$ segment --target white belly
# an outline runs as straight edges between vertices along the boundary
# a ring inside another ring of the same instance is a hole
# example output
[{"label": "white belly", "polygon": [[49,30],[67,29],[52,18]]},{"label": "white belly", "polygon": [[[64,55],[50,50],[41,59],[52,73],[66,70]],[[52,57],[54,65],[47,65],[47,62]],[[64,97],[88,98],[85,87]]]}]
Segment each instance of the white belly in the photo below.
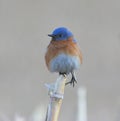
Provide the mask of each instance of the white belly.
[{"label": "white belly", "polygon": [[50,61],[50,65],[48,66],[51,68],[49,68],[51,72],[55,72],[68,73],[72,72],[74,70],[79,68],[80,66],[80,62],[79,57],[75,56],[72,56],[64,54],[59,54],[59,55],[55,57],[55,58]]}]

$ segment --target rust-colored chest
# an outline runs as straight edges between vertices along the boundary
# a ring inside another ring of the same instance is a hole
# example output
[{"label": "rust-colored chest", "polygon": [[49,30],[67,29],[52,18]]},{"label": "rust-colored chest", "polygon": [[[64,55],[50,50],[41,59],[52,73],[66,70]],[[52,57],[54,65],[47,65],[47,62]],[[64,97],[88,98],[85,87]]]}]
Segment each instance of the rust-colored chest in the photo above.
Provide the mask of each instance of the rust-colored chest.
[{"label": "rust-colored chest", "polygon": [[50,44],[48,45],[46,55],[45,53],[45,58],[46,64],[49,70],[49,65],[50,61],[58,55],[62,53],[73,56],[78,56],[80,60],[81,64],[82,62],[82,54],[77,44],[70,39],[70,40],[57,41],[51,40]]}]

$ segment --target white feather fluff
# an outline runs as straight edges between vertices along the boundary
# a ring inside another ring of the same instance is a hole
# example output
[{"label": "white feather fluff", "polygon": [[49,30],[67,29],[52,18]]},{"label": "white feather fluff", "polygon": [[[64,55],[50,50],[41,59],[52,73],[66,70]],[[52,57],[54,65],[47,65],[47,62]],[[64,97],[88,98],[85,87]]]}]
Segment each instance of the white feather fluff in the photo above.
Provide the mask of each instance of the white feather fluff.
[{"label": "white feather fluff", "polygon": [[61,53],[63,54],[60,54],[53,59],[51,60],[50,65],[50,71],[53,72],[54,72],[69,73],[76,69],[78,69],[80,66],[80,62],[79,57],[75,56],[71,56],[66,54]]}]

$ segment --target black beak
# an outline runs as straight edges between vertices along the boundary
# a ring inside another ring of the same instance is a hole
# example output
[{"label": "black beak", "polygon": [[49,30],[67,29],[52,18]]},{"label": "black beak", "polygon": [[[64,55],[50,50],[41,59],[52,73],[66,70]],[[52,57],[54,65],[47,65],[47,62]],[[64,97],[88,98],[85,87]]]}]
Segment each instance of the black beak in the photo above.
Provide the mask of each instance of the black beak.
[{"label": "black beak", "polygon": [[48,34],[48,36],[54,38],[55,36],[51,34]]}]

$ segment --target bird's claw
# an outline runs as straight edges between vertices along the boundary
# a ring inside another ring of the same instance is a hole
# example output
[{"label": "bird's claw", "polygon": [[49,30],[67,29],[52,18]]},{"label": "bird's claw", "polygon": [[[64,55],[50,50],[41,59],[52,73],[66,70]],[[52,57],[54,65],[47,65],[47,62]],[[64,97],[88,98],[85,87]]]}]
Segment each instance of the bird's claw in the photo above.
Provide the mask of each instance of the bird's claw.
[{"label": "bird's claw", "polygon": [[66,85],[70,84],[74,86],[73,87],[76,85],[74,84],[78,82],[76,80],[73,76],[71,80],[72,81],[70,81],[64,84]]}]

